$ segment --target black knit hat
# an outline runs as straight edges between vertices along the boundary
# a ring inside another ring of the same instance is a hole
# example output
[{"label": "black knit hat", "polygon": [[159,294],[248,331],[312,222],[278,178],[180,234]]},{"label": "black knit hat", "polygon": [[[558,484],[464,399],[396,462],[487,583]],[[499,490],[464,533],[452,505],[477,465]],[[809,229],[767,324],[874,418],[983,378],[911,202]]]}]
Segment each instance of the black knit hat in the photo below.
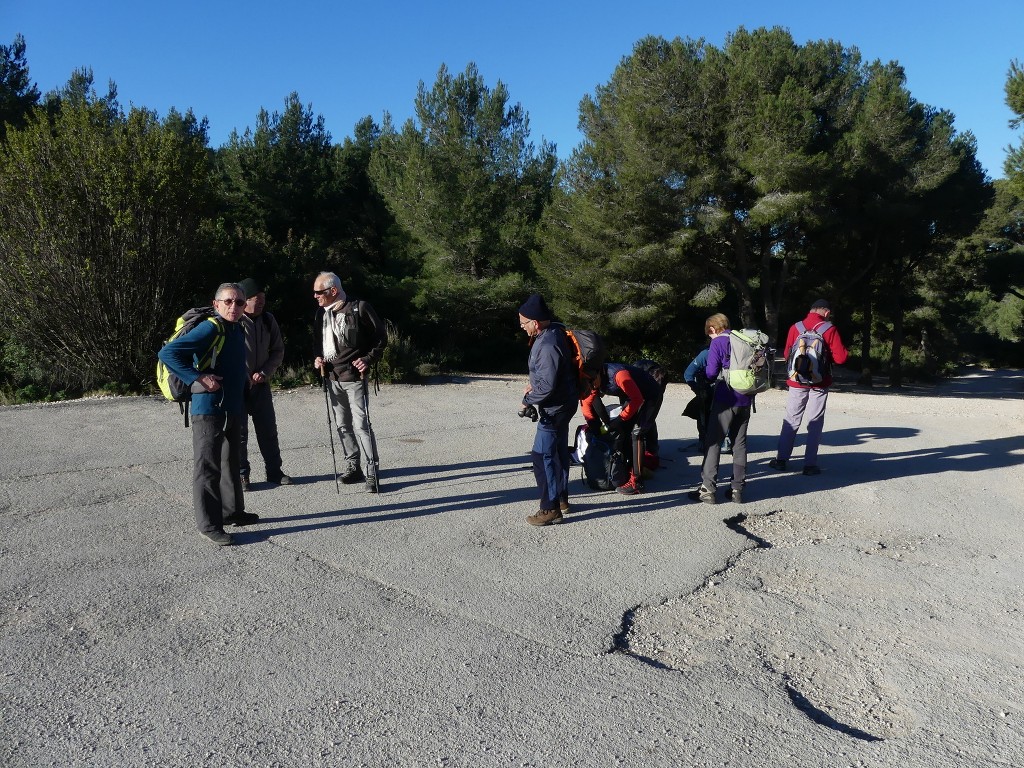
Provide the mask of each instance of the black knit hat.
[{"label": "black knit hat", "polygon": [[817,299],[811,306],[811,310],[818,309],[823,309],[831,311],[831,308],[829,302],[823,299]]},{"label": "black knit hat", "polygon": [[254,297],[257,294],[261,292],[265,292],[265,287],[263,287],[252,278],[246,278],[238,284],[242,289],[247,299]]},{"label": "black knit hat", "polygon": [[519,308],[519,314],[531,320],[540,321],[551,321],[554,317],[540,294],[532,294]]}]

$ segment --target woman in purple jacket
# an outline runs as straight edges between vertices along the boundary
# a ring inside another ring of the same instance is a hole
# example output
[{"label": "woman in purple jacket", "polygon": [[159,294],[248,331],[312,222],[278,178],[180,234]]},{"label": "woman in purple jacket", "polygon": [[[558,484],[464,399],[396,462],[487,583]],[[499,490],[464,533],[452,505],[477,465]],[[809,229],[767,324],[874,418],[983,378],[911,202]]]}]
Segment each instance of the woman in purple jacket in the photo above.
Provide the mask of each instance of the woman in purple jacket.
[{"label": "woman in purple jacket", "polygon": [[726,493],[726,497],[736,503],[743,503],[742,495],[745,482],[746,458],[747,451],[746,438],[753,396],[741,394],[732,389],[720,375],[723,370],[730,368],[730,327],[728,317],[718,312],[705,320],[705,331],[711,340],[705,371],[708,381],[715,382],[711,414],[707,428],[706,448],[702,469],[702,482],[698,489],[689,493],[691,499],[711,504],[717,503],[716,491],[722,441],[727,436],[732,438],[733,466],[731,488]]}]

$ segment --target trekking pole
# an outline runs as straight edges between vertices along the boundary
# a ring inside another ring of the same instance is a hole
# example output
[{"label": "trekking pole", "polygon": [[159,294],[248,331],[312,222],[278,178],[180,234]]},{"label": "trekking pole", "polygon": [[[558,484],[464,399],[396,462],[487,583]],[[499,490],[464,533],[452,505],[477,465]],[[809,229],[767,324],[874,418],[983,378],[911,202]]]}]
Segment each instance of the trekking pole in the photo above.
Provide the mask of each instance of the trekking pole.
[{"label": "trekking pole", "polygon": [[335,449],[333,438],[333,427],[331,417],[331,407],[328,390],[328,380],[322,365],[320,370],[327,411],[327,420],[329,436],[336,489],[337,492],[340,496],[340,485],[339,483]]},{"label": "trekking pole", "polygon": [[[363,404],[365,417],[368,425],[370,425],[368,388],[369,387],[368,374],[369,369],[367,366],[361,373]],[[375,437],[370,426],[370,441],[373,451],[373,455],[366,457],[368,469],[372,467],[374,471],[373,475],[375,488],[374,493],[379,492],[379,486],[377,483],[377,472],[379,467],[373,465],[374,459],[374,455],[376,455],[376,446]]]}]

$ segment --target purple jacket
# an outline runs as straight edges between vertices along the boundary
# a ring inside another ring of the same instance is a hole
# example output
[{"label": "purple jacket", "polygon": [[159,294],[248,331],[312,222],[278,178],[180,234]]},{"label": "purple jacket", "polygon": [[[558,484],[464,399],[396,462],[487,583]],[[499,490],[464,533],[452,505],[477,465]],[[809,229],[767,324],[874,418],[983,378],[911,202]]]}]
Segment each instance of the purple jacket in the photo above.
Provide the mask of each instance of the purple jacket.
[{"label": "purple jacket", "polygon": [[711,340],[705,371],[708,380],[716,382],[714,392],[714,402],[722,404],[728,407],[739,406],[750,406],[754,400],[751,396],[737,393],[723,380],[717,380],[721,371],[730,367],[730,339],[728,333],[724,333]]}]

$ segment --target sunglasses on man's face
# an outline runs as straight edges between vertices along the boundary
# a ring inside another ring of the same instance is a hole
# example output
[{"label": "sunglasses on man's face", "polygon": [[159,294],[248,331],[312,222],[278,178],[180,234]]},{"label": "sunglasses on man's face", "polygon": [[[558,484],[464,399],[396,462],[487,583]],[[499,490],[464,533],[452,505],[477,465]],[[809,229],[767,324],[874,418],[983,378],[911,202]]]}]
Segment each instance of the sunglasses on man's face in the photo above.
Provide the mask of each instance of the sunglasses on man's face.
[{"label": "sunglasses on man's face", "polygon": [[228,305],[245,305],[247,300],[243,299],[216,299],[221,303]]},{"label": "sunglasses on man's face", "polygon": [[329,293],[333,288],[322,289],[318,290],[314,289],[312,293],[316,296],[320,296]]}]

